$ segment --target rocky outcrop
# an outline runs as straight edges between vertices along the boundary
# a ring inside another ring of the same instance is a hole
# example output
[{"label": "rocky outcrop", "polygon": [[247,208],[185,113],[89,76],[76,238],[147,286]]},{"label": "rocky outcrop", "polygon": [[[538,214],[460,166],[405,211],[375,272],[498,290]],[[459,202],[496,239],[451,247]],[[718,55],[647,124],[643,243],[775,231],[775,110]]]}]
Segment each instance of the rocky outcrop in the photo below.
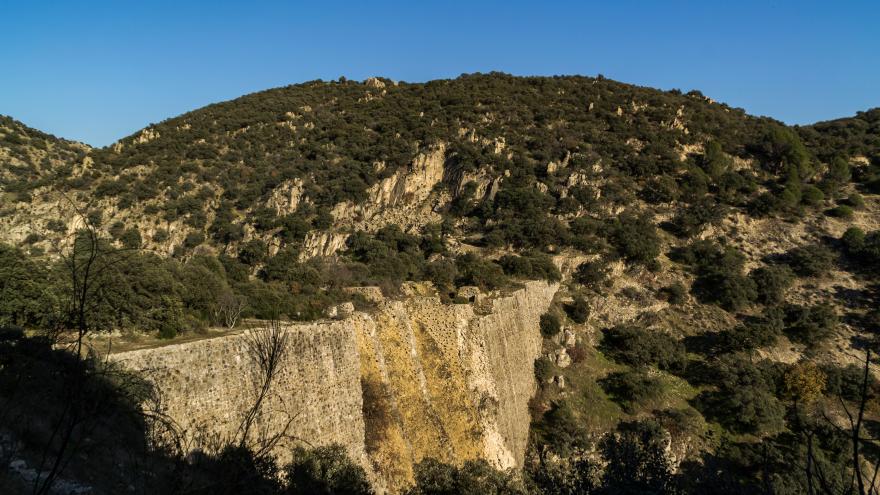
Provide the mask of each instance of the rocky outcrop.
[{"label": "rocky outcrop", "polygon": [[446,145],[440,144],[419,153],[409,166],[402,168],[368,189],[368,199],[362,203],[356,204],[346,201],[335,206],[332,211],[336,225],[356,230],[374,231],[388,224],[396,224],[405,229],[438,221],[440,216],[434,211],[440,202],[438,197],[431,201],[435,186],[443,180],[446,155]]},{"label": "rocky outcrop", "polygon": [[[331,211],[334,218],[334,231],[318,230],[307,234],[300,252],[300,259],[332,256],[344,249],[349,232],[361,230],[371,232],[390,224],[395,224],[406,230],[411,230],[440,220],[440,216],[435,210],[448,199],[435,191],[435,186],[443,180],[444,173],[446,146],[441,144],[433,147],[417,155],[410,165],[395,172],[389,177],[373,185],[368,191],[368,200],[355,204],[349,201],[340,202]],[[291,182],[274,189],[268,205],[280,213],[294,211],[302,198],[302,184]],[[377,162],[377,167],[385,165]]]},{"label": "rocky outcrop", "polygon": [[[527,405],[536,388],[533,365],[542,348],[538,320],[549,306],[558,286],[530,281],[508,295],[480,295],[478,304],[445,304],[425,286],[411,287],[405,300],[379,300],[377,309],[369,313],[355,312],[340,320],[289,325],[290,353],[265,410],[274,412],[264,425],[276,432],[292,417],[289,435],[313,445],[340,443],[368,470],[378,489],[396,492],[411,481],[413,465],[428,456],[452,463],[483,457],[499,468],[522,466],[530,419]],[[253,368],[243,334],[115,354],[114,359],[134,369],[143,371],[163,395],[168,414],[191,435],[206,428],[214,435],[232,435],[251,399]],[[290,444],[278,447],[282,459]]]},{"label": "rocky outcrop", "polygon": [[275,211],[280,216],[288,215],[296,211],[303,198],[304,189],[302,180],[298,178],[284,181],[273,189],[267,202],[267,206]]},{"label": "rocky outcrop", "polygon": [[348,234],[336,232],[316,230],[308,233],[305,238],[300,253],[300,258],[304,260],[312,258],[332,256],[345,248]]},{"label": "rocky outcrop", "polygon": [[160,133],[153,128],[147,127],[140,132],[132,141],[135,144],[145,144],[151,141],[160,137]]}]

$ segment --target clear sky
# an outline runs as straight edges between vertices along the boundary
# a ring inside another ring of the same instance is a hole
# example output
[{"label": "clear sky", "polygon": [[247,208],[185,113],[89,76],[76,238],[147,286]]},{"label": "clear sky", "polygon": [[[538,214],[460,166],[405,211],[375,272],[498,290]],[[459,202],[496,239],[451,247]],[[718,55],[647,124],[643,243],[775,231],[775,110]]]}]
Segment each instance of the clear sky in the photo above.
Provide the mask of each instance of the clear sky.
[{"label": "clear sky", "polygon": [[880,105],[880,0],[836,1],[585,1],[438,1],[416,0],[395,2],[269,1],[37,1],[0,0],[0,112],[47,132],[96,145],[106,145],[149,124],[212,103],[263,89],[314,79],[363,79],[374,74],[408,82],[453,77],[462,73],[500,71],[521,75],[600,74],[625,82],[662,88],[699,89],[706,95],[755,114],[768,115],[790,123],[807,123],[839,117]]}]

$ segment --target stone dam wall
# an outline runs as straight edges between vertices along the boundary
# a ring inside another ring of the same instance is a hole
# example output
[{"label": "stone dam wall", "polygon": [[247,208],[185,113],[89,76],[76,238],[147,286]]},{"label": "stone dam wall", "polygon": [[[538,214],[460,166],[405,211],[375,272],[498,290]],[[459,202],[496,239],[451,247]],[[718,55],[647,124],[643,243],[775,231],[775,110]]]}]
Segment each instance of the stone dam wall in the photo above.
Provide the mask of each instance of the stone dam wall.
[{"label": "stone dam wall", "polygon": [[[366,468],[378,491],[397,492],[412,480],[413,465],[428,456],[452,463],[483,457],[499,468],[522,466],[530,419],[527,405],[536,388],[532,364],[542,351],[538,320],[549,306],[558,286],[535,281],[509,294],[492,297],[477,294],[472,304],[444,304],[429,291],[414,290],[403,300],[381,301],[374,312],[356,312],[341,320],[287,325],[289,351],[265,403],[258,430],[281,431],[288,422],[291,440],[280,443],[277,453],[283,461],[293,441],[316,445],[339,443]],[[202,434],[228,437],[235,434],[244,412],[254,400],[255,365],[247,350],[246,337],[240,333],[227,336],[115,354],[113,359],[143,373],[160,389],[166,413],[191,437]]]}]

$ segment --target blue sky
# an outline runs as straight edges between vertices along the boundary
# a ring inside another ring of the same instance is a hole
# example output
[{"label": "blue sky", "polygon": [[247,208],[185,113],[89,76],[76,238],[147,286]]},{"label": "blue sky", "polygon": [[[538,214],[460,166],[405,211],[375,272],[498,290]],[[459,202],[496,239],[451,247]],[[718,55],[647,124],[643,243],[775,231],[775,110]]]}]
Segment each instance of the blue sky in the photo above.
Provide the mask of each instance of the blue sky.
[{"label": "blue sky", "polygon": [[0,0],[0,112],[47,132],[96,145],[106,145],[149,124],[215,102],[263,89],[314,79],[363,79],[375,74],[409,82],[454,77],[462,73],[500,71],[521,75],[598,74],[625,82],[662,88],[699,89],[706,95],[756,114],[768,115],[793,124],[842,117],[880,104],[880,2],[866,0],[837,2],[746,0],[733,2],[625,1],[583,2],[521,1],[298,2],[250,1],[53,2]]}]

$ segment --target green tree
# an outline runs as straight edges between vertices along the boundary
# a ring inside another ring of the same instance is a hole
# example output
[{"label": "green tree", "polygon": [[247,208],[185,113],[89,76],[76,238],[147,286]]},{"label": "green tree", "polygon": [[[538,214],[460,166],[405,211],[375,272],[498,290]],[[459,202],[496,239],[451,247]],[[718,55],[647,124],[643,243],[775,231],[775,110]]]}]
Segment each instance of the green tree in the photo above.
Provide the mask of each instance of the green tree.
[{"label": "green tree", "polygon": [[558,316],[553,313],[545,313],[541,315],[539,327],[542,335],[547,338],[553,337],[560,332],[561,326]]},{"label": "green tree", "polygon": [[704,392],[698,396],[697,404],[705,415],[718,421],[734,432],[760,434],[777,431],[783,427],[785,409],[776,397],[775,386],[755,364],[738,355],[725,355],[715,361],[708,372],[710,376],[710,383],[717,385],[717,390]]},{"label": "green tree", "polygon": [[430,458],[426,458],[415,466],[415,484],[407,491],[408,495],[526,495],[526,490],[516,478],[513,473],[496,470],[484,460],[473,460],[467,461],[459,468]]},{"label": "green tree", "polygon": [[609,229],[609,241],[626,260],[634,263],[649,264],[655,260],[660,251],[660,241],[654,224],[648,216],[638,216],[626,215],[612,222]]},{"label": "green tree", "polygon": [[575,295],[571,303],[566,304],[564,308],[567,314],[575,323],[582,324],[586,322],[590,314],[590,309],[589,305],[583,296]]},{"label": "green tree", "polygon": [[643,371],[627,371],[623,372],[612,373],[600,381],[602,387],[614,400],[620,404],[627,413],[634,414],[638,407],[658,398],[662,392],[660,381],[655,377],[650,376]]},{"label": "green tree", "polygon": [[805,204],[809,206],[817,206],[823,202],[825,198],[825,196],[821,190],[815,186],[811,185],[807,185],[802,188],[801,197],[801,201]]},{"label": "green tree", "polygon": [[262,240],[254,239],[244,244],[240,249],[238,257],[241,262],[247,265],[252,266],[265,260],[267,256],[267,246]]},{"label": "green tree", "polygon": [[0,243],[0,326],[15,325],[29,327],[44,327],[49,324],[54,313],[59,309],[57,296],[52,289],[51,273],[39,264],[26,257],[19,249]]},{"label": "green tree", "polygon": [[594,290],[599,291],[608,286],[610,282],[608,277],[610,270],[608,266],[599,260],[590,262],[586,262],[579,265],[575,271],[573,278],[579,283]]},{"label": "green tree", "polygon": [[721,177],[723,173],[727,171],[731,161],[729,157],[725,155],[720,144],[715,140],[711,140],[706,143],[702,166],[705,171],[710,177],[715,178]]},{"label": "green tree", "polygon": [[786,311],[786,332],[792,340],[812,346],[817,345],[831,337],[839,321],[836,311],[829,303],[822,303],[817,305],[808,307],[793,305],[789,306]]},{"label": "green tree", "polygon": [[684,345],[668,334],[659,330],[648,330],[632,325],[619,325],[604,331],[602,342],[600,346],[601,350],[614,360],[633,366],[639,367],[656,366],[660,369],[678,371],[684,369],[687,360]]},{"label": "green tree", "polygon": [[131,228],[127,229],[121,234],[120,239],[124,248],[129,249],[140,249],[142,242],[140,231],[135,227]]},{"label": "green tree", "polygon": [[340,445],[333,445],[308,449],[297,446],[293,451],[293,459],[285,468],[287,486],[284,492],[290,494],[344,495],[366,495],[374,493],[367,480],[365,471],[348,457],[344,447]]},{"label": "green tree", "polygon": [[771,171],[779,172],[791,166],[795,167],[802,179],[807,177],[812,170],[810,162],[811,158],[810,154],[796,133],[792,130],[784,126],[774,125],[764,136],[761,146],[767,161],[766,164]]},{"label": "green tree", "polygon": [[667,453],[668,435],[656,421],[645,420],[620,424],[616,433],[609,435],[601,444],[602,453],[607,465],[604,477],[605,489],[610,493],[625,495],[660,494],[669,492],[673,487],[673,470]]},{"label": "green tree", "polygon": [[835,257],[833,252],[823,245],[819,244],[812,244],[795,248],[789,251],[786,255],[786,262],[794,271],[798,275],[804,277],[822,277],[833,268]]},{"label": "green tree", "polygon": [[785,297],[785,291],[790,287],[794,280],[794,273],[788,266],[782,265],[771,265],[758,268],[752,271],[748,276],[755,282],[757,297],[757,301],[763,304],[772,305],[778,304],[784,301]]}]

